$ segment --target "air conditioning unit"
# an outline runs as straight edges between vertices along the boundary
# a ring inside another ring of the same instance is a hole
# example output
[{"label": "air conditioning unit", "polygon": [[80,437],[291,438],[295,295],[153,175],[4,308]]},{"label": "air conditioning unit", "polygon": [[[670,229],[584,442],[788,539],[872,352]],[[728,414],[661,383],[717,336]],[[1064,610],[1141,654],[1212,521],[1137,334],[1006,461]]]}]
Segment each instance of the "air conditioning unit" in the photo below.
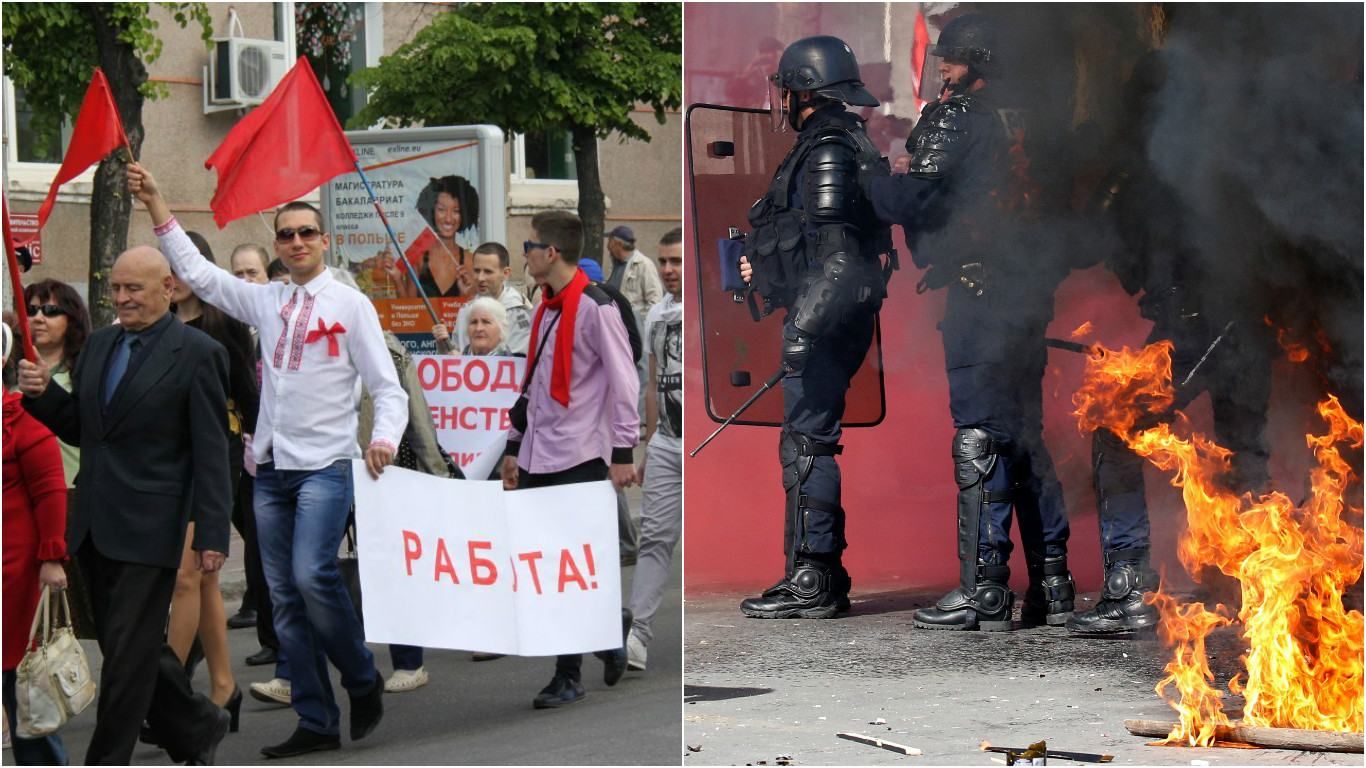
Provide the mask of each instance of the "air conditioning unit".
[{"label": "air conditioning unit", "polygon": [[213,39],[214,48],[209,60],[208,75],[205,84],[207,103],[223,107],[238,108],[262,103],[289,69],[289,63],[286,59],[286,45],[281,41],[235,37]]}]

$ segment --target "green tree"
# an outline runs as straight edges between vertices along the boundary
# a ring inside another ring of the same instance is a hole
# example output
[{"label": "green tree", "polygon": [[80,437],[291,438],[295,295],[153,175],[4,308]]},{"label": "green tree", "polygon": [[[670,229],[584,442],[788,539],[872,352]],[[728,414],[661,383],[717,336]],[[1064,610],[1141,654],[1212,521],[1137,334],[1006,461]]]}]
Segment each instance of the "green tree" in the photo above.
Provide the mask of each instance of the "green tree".
[{"label": "green tree", "polygon": [[[65,117],[75,119],[94,67],[100,66],[106,74],[134,154],[140,156],[144,133],[142,114],[144,100],[167,96],[166,84],[149,82],[146,65],[158,59],[163,47],[148,3],[126,2],[115,3],[7,2],[3,4],[3,71],[22,92],[33,113],[32,126],[40,136],[54,136]],[[132,201],[124,186],[125,153],[116,151],[98,165],[92,190],[90,220],[89,305],[96,327],[110,323],[114,316],[106,278],[115,257],[126,248]],[[162,3],[182,28],[196,21],[207,44],[212,32],[210,15],[205,3]]]},{"label": "green tree", "polygon": [[682,6],[678,3],[465,3],[440,16],[376,67],[357,71],[351,81],[370,92],[369,104],[348,123],[352,127],[364,127],[385,119],[398,126],[491,123],[511,132],[570,131],[579,191],[579,213],[585,224],[584,256],[601,257],[605,206],[598,168],[597,140],[617,132],[622,140],[649,140],[649,134],[630,118],[637,103],[649,105],[662,125],[666,110],[681,107],[681,72]]}]

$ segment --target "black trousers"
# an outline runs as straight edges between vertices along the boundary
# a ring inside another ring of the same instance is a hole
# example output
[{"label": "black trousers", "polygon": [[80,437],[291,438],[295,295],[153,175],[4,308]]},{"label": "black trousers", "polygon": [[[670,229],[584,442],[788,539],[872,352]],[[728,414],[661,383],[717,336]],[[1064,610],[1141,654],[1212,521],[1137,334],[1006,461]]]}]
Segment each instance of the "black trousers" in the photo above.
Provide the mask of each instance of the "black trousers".
[{"label": "black trousers", "polygon": [[273,622],[273,607],[264,574],[257,534],[254,504],[254,477],[243,470],[239,478],[234,516],[240,514],[242,519],[241,533],[244,546],[244,562],[247,587],[242,600],[242,608],[251,607],[257,611],[256,632],[260,646],[278,651],[279,645]]},{"label": "black trousers", "polygon": [[206,696],[195,694],[180,662],[162,639],[176,579],[176,570],[108,559],[96,549],[93,539],[88,537],[76,555],[91,592],[99,646],[103,657],[100,675],[95,728],[85,757],[88,765],[130,764],[143,719],[161,736],[172,759],[186,760],[206,746],[218,709]]},{"label": "black trousers", "polygon": [[[524,469],[519,468],[518,489],[524,489],[603,480],[609,476],[607,463],[600,458],[558,472],[538,474],[529,473]],[[556,657],[556,674],[563,674],[577,681],[581,679],[582,654],[569,654]]]}]

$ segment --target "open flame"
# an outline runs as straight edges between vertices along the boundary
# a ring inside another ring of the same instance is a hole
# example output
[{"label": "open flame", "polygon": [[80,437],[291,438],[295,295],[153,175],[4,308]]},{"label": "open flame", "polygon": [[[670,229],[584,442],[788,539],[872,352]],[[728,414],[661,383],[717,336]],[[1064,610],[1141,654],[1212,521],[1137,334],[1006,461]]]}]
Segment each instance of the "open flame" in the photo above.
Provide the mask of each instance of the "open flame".
[{"label": "open flame", "polygon": [[1363,730],[1363,614],[1345,609],[1341,594],[1363,575],[1363,531],[1343,518],[1361,514],[1345,502],[1346,493],[1359,480],[1339,449],[1342,443],[1357,451],[1363,446],[1362,424],[1351,418],[1333,395],[1317,405],[1327,431],[1305,437],[1317,463],[1309,478],[1310,496],[1299,506],[1278,490],[1257,496],[1233,493],[1225,484],[1231,452],[1192,430],[1184,415],[1162,416],[1174,400],[1169,342],[1160,342],[1136,351],[1098,349],[1088,360],[1085,382],[1073,398],[1081,430],[1111,429],[1137,453],[1173,475],[1171,482],[1182,491],[1188,524],[1177,549],[1184,568],[1193,575],[1210,565],[1239,581],[1242,601],[1237,613],[1221,605],[1210,611],[1200,603],[1186,604],[1160,591],[1151,598],[1162,617],[1161,634],[1174,653],[1155,689],[1176,711],[1180,720],[1166,741],[1207,747],[1213,743],[1217,725],[1230,725],[1205,652],[1205,640],[1216,627],[1236,625],[1249,649],[1241,659],[1247,676],[1229,681],[1228,691],[1244,695],[1244,725],[1358,732]]},{"label": "open flame", "polygon": [[1080,339],[1091,334],[1093,329],[1092,321],[1086,321],[1071,332],[1070,337],[1075,340]]}]

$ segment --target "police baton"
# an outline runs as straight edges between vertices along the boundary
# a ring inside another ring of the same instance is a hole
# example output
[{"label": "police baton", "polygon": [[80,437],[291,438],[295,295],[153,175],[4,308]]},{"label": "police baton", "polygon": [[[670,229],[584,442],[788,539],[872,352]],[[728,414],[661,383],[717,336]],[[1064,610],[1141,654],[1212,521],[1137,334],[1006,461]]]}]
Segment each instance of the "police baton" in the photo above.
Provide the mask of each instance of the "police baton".
[{"label": "police baton", "polygon": [[750,407],[766,392],[778,384],[786,372],[781,366],[773,375],[730,416],[696,448],[688,455],[693,458],[728,426],[739,417]]}]

